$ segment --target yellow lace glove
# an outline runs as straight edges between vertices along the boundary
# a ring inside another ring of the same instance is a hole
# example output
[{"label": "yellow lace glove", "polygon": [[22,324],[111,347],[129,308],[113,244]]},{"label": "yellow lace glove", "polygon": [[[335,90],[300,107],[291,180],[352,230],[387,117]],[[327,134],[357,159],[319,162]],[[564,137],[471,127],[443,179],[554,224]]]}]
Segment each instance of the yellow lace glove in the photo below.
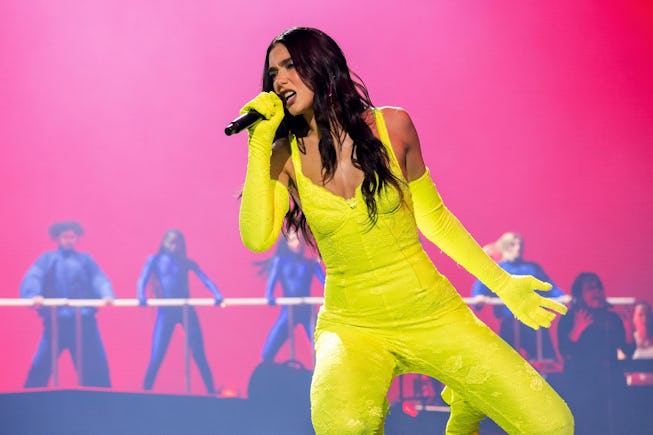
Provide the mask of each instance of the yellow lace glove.
[{"label": "yellow lace glove", "polygon": [[248,160],[246,176],[243,191],[239,217],[239,223],[241,238],[244,245],[251,250],[260,252],[268,249],[277,241],[285,215],[289,208],[289,198],[287,189],[282,183],[271,179],[270,173],[272,149],[275,133],[284,116],[283,105],[278,96],[273,92],[262,92],[241,109],[241,113],[245,113],[251,110],[255,110],[265,117],[248,128]]},{"label": "yellow lace glove", "polygon": [[518,319],[531,328],[549,327],[555,316],[555,312],[565,315],[567,308],[563,305],[540,295],[534,290],[547,291],[552,288],[551,284],[539,280],[532,276],[517,276],[508,274],[489,257],[458,220],[445,206],[427,170],[421,177],[409,183],[417,225],[421,232],[455,261],[495,292]]}]

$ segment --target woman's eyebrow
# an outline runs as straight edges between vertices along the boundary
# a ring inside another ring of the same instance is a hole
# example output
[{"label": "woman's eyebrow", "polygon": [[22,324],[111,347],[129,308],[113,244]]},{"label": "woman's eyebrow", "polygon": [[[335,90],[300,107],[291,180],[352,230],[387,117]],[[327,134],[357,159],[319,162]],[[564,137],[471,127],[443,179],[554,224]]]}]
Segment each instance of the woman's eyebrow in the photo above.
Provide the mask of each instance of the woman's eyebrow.
[{"label": "woman's eyebrow", "polygon": [[[289,57],[279,62],[279,66],[283,67],[287,65],[290,61],[291,63],[291,58]],[[272,72],[277,71],[277,67],[271,66],[268,68],[268,72]]]}]

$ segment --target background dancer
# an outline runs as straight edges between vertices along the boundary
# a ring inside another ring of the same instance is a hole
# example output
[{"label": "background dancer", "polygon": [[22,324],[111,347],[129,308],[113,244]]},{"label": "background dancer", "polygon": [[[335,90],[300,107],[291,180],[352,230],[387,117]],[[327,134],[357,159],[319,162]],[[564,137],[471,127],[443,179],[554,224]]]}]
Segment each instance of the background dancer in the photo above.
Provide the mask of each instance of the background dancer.
[{"label": "background dancer", "polygon": [[[283,297],[310,297],[312,279],[314,275],[324,286],[325,276],[320,264],[317,260],[305,256],[306,246],[295,231],[290,231],[278,242],[275,254],[270,258],[261,263],[261,273],[267,273],[268,277],[265,290],[265,295],[270,305],[275,305],[274,291],[278,283],[281,286]],[[283,305],[281,309],[279,315],[268,334],[262,353],[263,361],[269,362],[273,361],[280,348],[288,338],[289,334],[298,324],[302,325],[310,342],[313,343],[314,325],[314,311],[312,305],[301,305],[295,306]],[[292,310],[292,325],[288,326],[289,316],[289,310]]]},{"label": "background dancer", "polygon": [[[516,321],[514,315],[506,305],[498,305],[493,308],[494,315],[500,322],[500,328],[499,335],[522,354],[526,358],[530,360],[543,359],[558,360],[549,331],[541,331],[542,346],[541,355],[537,354],[537,332],[520,322]],[[537,262],[528,261],[523,258],[524,252],[524,241],[522,235],[512,232],[506,232],[493,244],[495,248],[493,252],[499,252],[499,266],[512,275],[531,275],[544,282],[552,284],[551,290],[544,292],[539,292],[542,296],[551,298],[565,296],[564,292],[558,287],[554,283]],[[482,299],[478,299],[478,296],[496,297],[496,294],[480,281],[476,280],[473,284],[471,294],[481,302],[477,307],[482,306]]]},{"label": "background dancer", "polygon": [[[90,254],[75,250],[80,238],[84,233],[82,226],[77,222],[59,222],[49,226],[49,234],[58,246],[57,250],[46,252],[39,257],[26,273],[20,285],[20,295],[24,298],[34,298],[37,305],[45,298],[92,299],[104,299],[106,304],[110,304],[114,296],[110,281]],[[81,356],[76,341],[77,332],[75,313],[76,308],[66,306],[56,307],[57,355],[67,348],[80,377],[80,384],[84,386],[111,387],[107,358],[95,315],[97,307],[79,307],[81,318]],[[43,333],[25,383],[25,388],[42,387],[47,386],[52,370],[52,311],[50,307],[39,306],[38,312],[43,322]],[[77,365],[81,361],[81,369]]]},{"label": "background dancer", "polygon": [[[182,232],[173,229],[166,232],[157,254],[149,256],[141,272],[137,285],[138,298],[142,305],[146,305],[146,286],[150,283],[156,297],[163,298],[190,298],[188,278],[189,271],[194,272],[201,281],[211,292],[217,305],[222,303],[223,297],[218,288],[200,268],[197,263],[187,257],[186,241]],[[177,324],[183,325],[183,309],[188,310],[188,328],[185,332],[194,359],[196,363],[208,393],[215,394],[213,376],[206,357],[200,324],[195,308],[190,307],[159,307],[153,334],[151,355],[144,381],[144,389],[148,390],[152,388],[158,371],[167,350],[174,329]]]}]

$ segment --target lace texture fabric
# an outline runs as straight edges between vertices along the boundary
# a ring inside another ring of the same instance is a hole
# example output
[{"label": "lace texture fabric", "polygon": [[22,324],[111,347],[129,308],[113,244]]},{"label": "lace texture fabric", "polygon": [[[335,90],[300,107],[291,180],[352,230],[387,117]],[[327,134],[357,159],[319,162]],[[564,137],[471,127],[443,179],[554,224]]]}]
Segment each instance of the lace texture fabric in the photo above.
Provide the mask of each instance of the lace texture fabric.
[{"label": "lace texture fabric", "polygon": [[[325,302],[319,314],[316,333],[316,363],[311,390],[312,420],[317,434],[355,434],[382,433],[384,417],[388,408],[386,395],[393,377],[401,373],[418,372],[438,379],[447,385],[445,397],[453,407],[447,433],[472,433],[486,414],[510,433],[539,434],[573,433],[573,419],[564,402],[534,369],[471,312],[448,280],[438,272],[420,243],[409,189],[403,192],[405,200],[399,205],[400,195],[390,187],[378,197],[378,222],[371,226],[360,187],[353,198],[343,198],[332,193],[303,175],[301,157],[296,140],[291,139],[291,151],[302,207],[316,240],[326,267]],[[391,157],[391,166],[397,177],[403,177],[390,144],[381,112],[376,110],[377,129]]]}]

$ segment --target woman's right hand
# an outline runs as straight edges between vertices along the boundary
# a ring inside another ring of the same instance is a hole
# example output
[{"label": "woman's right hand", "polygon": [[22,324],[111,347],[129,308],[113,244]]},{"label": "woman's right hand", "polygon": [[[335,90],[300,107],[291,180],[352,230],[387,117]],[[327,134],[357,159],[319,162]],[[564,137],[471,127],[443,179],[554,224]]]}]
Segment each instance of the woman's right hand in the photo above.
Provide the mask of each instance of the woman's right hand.
[{"label": "woman's right hand", "polygon": [[570,341],[576,342],[580,337],[583,331],[589,326],[593,323],[593,316],[586,309],[580,309],[575,312],[573,325],[569,335]]},{"label": "woman's right hand", "polygon": [[283,104],[280,98],[273,92],[263,92],[249,102],[241,109],[241,113],[256,109],[264,118],[248,127],[249,136],[247,169],[243,190],[239,218],[241,238],[245,246],[256,252],[261,252],[270,248],[278,238],[286,214],[289,208],[289,197],[287,187],[271,177],[271,163],[273,151],[273,144],[277,130],[284,116]]},{"label": "woman's right hand", "polygon": [[37,295],[32,298],[32,300],[34,308],[41,308],[43,305],[44,301],[44,297],[41,295]]},{"label": "woman's right hand", "polygon": [[263,119],[253,124],[248,127],[249,141],[250,146],[259,147],[263,147],[263,149],[270,149],[274,139],[277,130],[284,116],[283,102],[273,91],[268,92],[262,92],[244,106],[240,111],[241,114],[254,110],[263,116]]}]

